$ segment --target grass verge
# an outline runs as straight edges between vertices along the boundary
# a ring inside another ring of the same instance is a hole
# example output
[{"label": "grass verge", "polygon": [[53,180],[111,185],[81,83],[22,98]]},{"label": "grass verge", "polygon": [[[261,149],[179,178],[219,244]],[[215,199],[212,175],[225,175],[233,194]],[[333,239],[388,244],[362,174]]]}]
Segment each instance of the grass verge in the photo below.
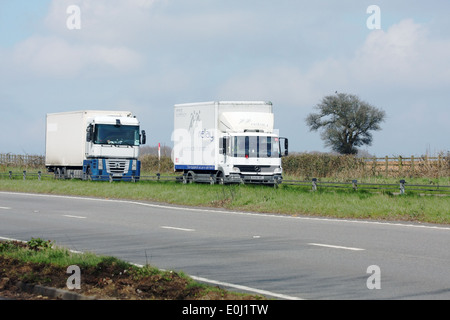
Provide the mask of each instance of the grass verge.
[{"label": "grass verge", "polygon": [[51,241],[45,241],[39,238],[32,238],[29,242],[0,241],[0,291],[2,295],[17,298],[18,290],[15,283],[22,282],[67,290],[68,279],[71,273],[67,274],[67,268],[74,265],[80,267],[80,289],[72,289],[81,294],[105,300],[115,299],[126,300],[260,300],[265,298],[259,296],[230,292],[220,288],[198,283],[181,272],[162,271],[150,266],[139,267],[112,257],[95,255],[91,253],[74,253],[64,248],[54,246]]}]

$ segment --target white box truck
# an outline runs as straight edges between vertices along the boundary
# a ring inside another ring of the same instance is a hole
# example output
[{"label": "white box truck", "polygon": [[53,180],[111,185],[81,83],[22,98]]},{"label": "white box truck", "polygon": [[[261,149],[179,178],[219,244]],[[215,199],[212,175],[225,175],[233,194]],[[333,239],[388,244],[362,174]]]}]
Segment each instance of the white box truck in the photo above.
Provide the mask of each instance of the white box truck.
[{"label": "white box truck", "polygon": [[278,185],[282,180],[282,166],[281,157],[288,154],[288,139],[279,137],[278,130],[274,130],[274,118],[272,102],[254,101],[217,101],[210,102],[179,104],[174,105],[174,130],[172,138],[174,145],[172,153],[172,158],[175,172],[182,172],[183,182],[208,182],[212,184],[216,183],[253,183]]},{"label": "white box truck", "polygon": [[129,111],[80,110],[71,112],[49,113],[46,117],[46,141],[45,164],[48,171],[53,172],[59,178],[74,178],[98,180],[138,180],[140,175],[139,146],[145,143],[145,131],[140,132],[140,124],[138,119]]}]

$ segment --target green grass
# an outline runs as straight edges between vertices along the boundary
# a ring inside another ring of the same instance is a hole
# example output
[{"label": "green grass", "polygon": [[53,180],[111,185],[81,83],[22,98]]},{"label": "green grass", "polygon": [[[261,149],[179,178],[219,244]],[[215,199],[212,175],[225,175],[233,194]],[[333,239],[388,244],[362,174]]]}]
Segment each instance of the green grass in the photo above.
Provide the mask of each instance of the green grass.
[{"label": "green grass", "polygon": [[180,205],[214,207],[236,210],[294,215],[324,216],[329,217],[365,219],[415,221],[444,224],[450,224],[450,196],[422,196],[408,192],[404,195],[394,195],[388,191],[382,191],[370,192],[366,190],[353,191],[352,189],[322,188],[315,192],[311,192],[311,186],[301,186],[281,185],[276,189],[268,186],[250,185],[224,185],[192,184],[184,185],[180,183],[172,182],[141,181],[137,183],[123,182],[101,182],[70,180],[65,181],[49,179],[42,180],[0,179],[0,190],[9,191],[54,194],[67,194],[79,196],[88,196],[115,199],[125,199],[147,201],[154,201]]},{"label": "green grass", "polygon": [[[57,266],[66,267],[70,265],[76,265],[83,267],[95,266],[108,258],[106,258],[90,253],[81,254],[72,252],[65,248],[61,247],[55,247],[48,241],[41,240],[40,238],[33,238],[22,246],[17,245],[10,242],[0,242],[0,255],[6,256],[25,262],[48,264],[52,264]],[[41,245],[44,243],[49,245]],[[34,245],[35,242],[39,245]]]},{"label": "green grass", "polygon": [[97,255],[92,253],[75,253],[63,247],[56,246],[50,241],[32,237],[28,242],[8,241],[0,241],[0,279],[9,283],[12,277],[13,282],[19,280],[27,283],[40,284],[56,287],[65,288],[67,276],[66,270],[68,266],[76,265],[83,270],[81,287],[87,290],[86,293],[92,292],[96,295],[100,294],[100,298],[110,297],[124,299],[134,299],[138,298],[153,299],[209,299],[213,300],[225,298],[232,299],[265,299],[261,296],[232,292],[205,284],[201,284],[182,272],[177,272],[158,269],[149,265],[137,266],[114,257]]}]

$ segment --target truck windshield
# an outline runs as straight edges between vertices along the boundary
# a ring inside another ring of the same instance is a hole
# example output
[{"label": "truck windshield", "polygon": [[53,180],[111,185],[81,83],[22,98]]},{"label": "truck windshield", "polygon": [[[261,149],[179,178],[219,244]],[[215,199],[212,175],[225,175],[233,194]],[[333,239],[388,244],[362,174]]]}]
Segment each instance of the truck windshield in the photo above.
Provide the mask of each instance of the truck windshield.
[{"label": "truck windshield", "polygon": [[139,126],[119,125],[121,126],[101,124],[97,124],[95,127],[94,140],[94,144],[109,144],[120,145],[139,146]]},{"label": "truck windshield", "polygon": [[232,153],[234,157],[261,158],[276,158],[280,157],[280,153],[279,138],[275,137],[259,136],[235,136],[234,139],[232,149]]}]

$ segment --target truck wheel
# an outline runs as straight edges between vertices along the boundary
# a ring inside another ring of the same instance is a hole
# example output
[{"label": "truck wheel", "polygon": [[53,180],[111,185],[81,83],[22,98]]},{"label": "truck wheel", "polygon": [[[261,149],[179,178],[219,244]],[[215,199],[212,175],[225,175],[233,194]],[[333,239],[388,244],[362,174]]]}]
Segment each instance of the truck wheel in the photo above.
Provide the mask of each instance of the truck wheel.
[{"label": "truck wheel", "polygon": [[187,174],[187,183],[192,184],[194,181],[194,173],[191,171],[190,170]]},{"label": "truck wheel", "polygon": [[55,178],[59,180],[67,178],[65,176],[65,168],[57,168],[55,171]]},{"label": "truck wheel", "polygon": [[216,180],[218,181],[218,184],[222,185],[226,184],[224,182],[224,175],[222,171],[219,171],[216,176]]},{"label": "truck wheel", "polygon": [[183,176],[183,184],[189,184],[193,183],[194,177],[193,178],[193,173],[190,171],[186,173]]},{"label": "truck wheel", "polygon": [[86,172],[83,172],[82,175],[82,179],[83,181],[92,180],[92,175],[91,168],[89,167],[87,167]]}]

